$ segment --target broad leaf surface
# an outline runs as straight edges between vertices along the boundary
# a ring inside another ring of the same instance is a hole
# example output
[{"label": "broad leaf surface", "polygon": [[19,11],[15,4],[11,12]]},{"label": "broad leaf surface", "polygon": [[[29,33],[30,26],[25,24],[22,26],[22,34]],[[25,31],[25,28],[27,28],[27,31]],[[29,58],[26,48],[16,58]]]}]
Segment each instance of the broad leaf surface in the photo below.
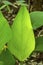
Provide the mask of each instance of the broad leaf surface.
[{"label": "broad leaf surface", "polygon": [[24,61],[29,55],[30,57],[30,55],[33,51],[35,47],[35,42],[34,35],[31,23],[29,14],[25,6],[21,6],[21,7],[15,19],[14,20],[12,27],[12,37],[11,41],[9,41],[8,47],[12,54],[14,54],[16,58],[20,60],[20,61]]},{"label": "broad leaf surface", "polygon": [[43,12],[37,11],[36,12],[32,12],[30,13],[31,21],[34,31],[35,30],[43,25]]},{"label": "broad leaf surface", "polygon": [[41,36],[37,38],[36,39],[36,46],[35,51],[43,52],[43,35],[41,38]]},{"label": "broad leaf surface", "polygon": [[12,55],[8,49],[7,50],[3,50],[1,54],[0,55],[0,65],[14,65],[15,63],[14,57]]},{"label": "broad leaf surface", "polygon": [[9,26],[7,21],[4,17],[1,11],[0,12],[0,53],[4,47],[4,46],[11,38],[12,37],[11,32],[10,26]]}]

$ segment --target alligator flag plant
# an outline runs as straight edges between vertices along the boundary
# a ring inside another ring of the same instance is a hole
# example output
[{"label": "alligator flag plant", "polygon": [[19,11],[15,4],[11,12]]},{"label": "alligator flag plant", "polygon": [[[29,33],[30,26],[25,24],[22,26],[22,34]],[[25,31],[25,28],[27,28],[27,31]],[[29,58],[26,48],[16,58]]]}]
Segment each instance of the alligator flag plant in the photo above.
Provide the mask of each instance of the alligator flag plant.
[{"label": "alligator flag plant", "polygon": [[[1,11],[0,12],[0,65],[15,65],[15,60],[17,60],[13,57],[15,56],[19,61],[23,61],[27,59],[26,58],[30,56],[33,51],[36,51],[43,52],[43,36],[40,36],[36,38],[35,39],[33,30],[38,30],[36,29],[43,25],[43,12],[38,11],[29,13],[27,10],[26,6],[23,4],[22,4],[19,11],[18,12],[17,16],[15,17],[13,23],[11,27],[9,26],[8,22],[3,15]],[[10,3],[6,1],[3,3],[7,2],[8,5]],[[1,10],[3,7],[0,8]],[[4,47],[5,45],[5,49]],[[20,64],[22,65],[22,63]]]},{"label": "alligator flag plant", "polygon": [[26,6],[22,5],[24,6],[21,6],[19,11],[15,19],[14,20],[12,27],[11,25],[12,33],[12,38],[10,42],[9,40],[8,47],[9,51],[10,50],[13,55],[16,55],[14,56],[20,60],[20,61],[24,61],[29,55],[30,57],[30,54],[34,51],[35,47],[35,40],[33,30],[31,23],[30,16],[27,10]]},{"label": "alligator flag plant", "polygon": [[6,43],[11,39],[12,35],[10,27],[7,21],[4,17],[1,11],[0,12],[0,53],[2,51]]}]

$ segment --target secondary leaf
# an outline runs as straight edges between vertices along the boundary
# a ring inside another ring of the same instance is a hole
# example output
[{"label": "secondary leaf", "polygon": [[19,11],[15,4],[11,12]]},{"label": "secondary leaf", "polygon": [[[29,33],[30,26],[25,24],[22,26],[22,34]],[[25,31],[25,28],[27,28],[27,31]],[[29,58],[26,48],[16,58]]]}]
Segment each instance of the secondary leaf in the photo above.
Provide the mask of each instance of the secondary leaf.
[{"label": "secondary leaf", "polygon": [[36,46],[35,51],[43,52],[43,35],[41,38],[41,36],[37,38],[36,39]]},{"label": "secondary leaf", "polygon": [[43,25],[43,12],[37,11],[36,12],[32,12],[30,13],[31,21],[31,22],[33,26],[34,31],[35,30],[41,26]]},{"label": "secondary leaf", "polygon": [[5,44],[10,40],[12,36],[10,26],[9,26],[7,21],[4,17],[1,11],[0,12],[0,53],[4,47]]},{"label": "secondary leaf", "polygon": [[12,54],[14,54],[16,58],[17,58],[21,61],[24,61],[29,55],[30,57],[30,55],[33,51],[35,47],[35,42],[34,35],[31,23],[29,14],[25,6],[21,6],[21,7],[15,19],[14,20],[12,27],[12,37],[11,41],[9,41],[8,47]]},{"label": "secondary leaf", "polygon": [[2,2],[6,5],[12,5],[12,3],[8,1],[4,1]]},{"label": "secondary leaf", "polygon": [[8,49],[6,50],[4,49],[0,55],[0,65],[14,65],[15,63],[14,57],[12,55]]},{"label": "secondary leaf", "polygon": [[10,6],[17,7],[16,5],[6,0],[2,2],[7,6],[12,5]]},{"label": "secondary leaf", "polygon": [[23,5],[28,6],[28,5],[23,3],[26,1],[22,0],[20,0],[16,1],[17,6],[18,5],[22,5],[23,7]]}]

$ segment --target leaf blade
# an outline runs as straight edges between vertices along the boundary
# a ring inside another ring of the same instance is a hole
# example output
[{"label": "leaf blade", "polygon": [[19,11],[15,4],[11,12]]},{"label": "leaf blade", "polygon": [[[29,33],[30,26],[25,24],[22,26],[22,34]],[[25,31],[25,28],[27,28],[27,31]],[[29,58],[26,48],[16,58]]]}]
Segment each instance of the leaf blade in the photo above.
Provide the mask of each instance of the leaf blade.
[{"label": "leaf blade", "polygon": [[35,51],[42,52],[43,52],[43,36],[39,36],[41,37],[36,38],[36,44]]},{"label": "leaf blade", "polygon": [[15,64],[15,60],[13,56],[7,48],[6,50],[4,49],[0,55],[0,64],[5,65],[14,65]]},{"label": "leaf blade", "polygon": [[[7,21],[4,17],[1,11],[0,12],[0,53],[4,47],[5,44],[11,39],[12,35],[10,27]],[[8,36],[9,36],[9,37],[8,38]]]},{"label": "leaf blade", "polygon": [[[29,55],[30,57],[30,55],[34,49],[35,45],[35,41],[33,32],[31,24],[30,18],[28,14],[28,12],[25,6],[22,6],[19,11],[16,17],[12,26],[12,40],[10,42],[9,40],[8,47],[12,54],[14,54],[16,58],[17,58],[21,61],[24,61]],[[29,45],[34,44],[31,46]],[[32,41],[32,42],[31,43],[31,41]],[[27,51],[27,52],[26,53],[26,51]]]},{"label": "leaf blade", "polygon": [[39,11],[34,11],[36,12],[31,12],[30,15],[32,25],[34,30],[35,30],[40,27],[43,26],[43,12]]}]

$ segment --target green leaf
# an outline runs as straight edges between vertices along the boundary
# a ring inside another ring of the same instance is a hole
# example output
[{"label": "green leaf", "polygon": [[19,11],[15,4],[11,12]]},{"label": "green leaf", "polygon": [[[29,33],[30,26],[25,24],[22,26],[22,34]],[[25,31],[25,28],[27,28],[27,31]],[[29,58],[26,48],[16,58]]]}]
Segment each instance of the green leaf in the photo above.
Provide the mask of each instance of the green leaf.
[{"label": "green leaf", "polygon": [[10,9],[9,5],[13,6],[14,7],[18,7],[16,5],[8,1],[3,1],[3,2],[5,6],[2,6],[0,9],[3,9],[6,5],[7,7],[7,8],[9,11],[10,13]]},{"label": "green leaf", "polygon": [[23,7],[23,5],[28,6],[25,2],[24,4],[25,1],[23,0],[20,0],[16,1],[17,6],[18,5],[22,5]]},{"label": "green leaf", "polygon": [[36,46],[35,51],[43,52],[43,36],[39,36],[41,37],[36,38]]},{"label": "green leaf", "polygon": [[4,5],[0,7],[0,11],[1,10],[7,6],[5,5]]},{"label": "green leaf", "polygon": [[8,24],[7,20],[5,19],[1,11],[0,12],[0,53],[4,47],[5,44],[10,40],[12,36],[12,32],[9,25]]},{"label": "green leaf", "polygon": [[3,3],[7,6],[12,5],[10,6],[17,7],[16,5],[8,1],[3,1]]},{"label": "green leaf", "polygon": [[11,30],[12,28],[12,38],[10,42],[9,40],[8,47],[12,54],[14,54],[16,58],[17,58],[21,61],[24,61],[29,55],[30,57],[30,55],[33,51],[35,47],[35,42],[34,35],[31,23],[29,14],[25,6],[21,6],[21,7],[15,19],[14,20],[13,24]]},{"label": "green leaf", "polygon": [[12,5],[12,3],[8,1],[4,1],[2,2],[6,5]]},{"label": "green leaf", "polygon": [[0,65],[14,65],[15,63],[15,59],[14,58],[8,49],[7,50],[3,50],[1,54],[0,55]]},{"label": "green leaf", "polygon": [[37,11],[33,12],[30,13],[31,21],[31,22],[33,26],[34,31],[35,30],[43,25],[43,12]]}]

